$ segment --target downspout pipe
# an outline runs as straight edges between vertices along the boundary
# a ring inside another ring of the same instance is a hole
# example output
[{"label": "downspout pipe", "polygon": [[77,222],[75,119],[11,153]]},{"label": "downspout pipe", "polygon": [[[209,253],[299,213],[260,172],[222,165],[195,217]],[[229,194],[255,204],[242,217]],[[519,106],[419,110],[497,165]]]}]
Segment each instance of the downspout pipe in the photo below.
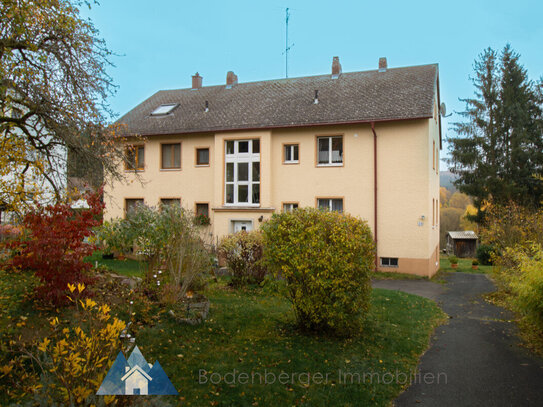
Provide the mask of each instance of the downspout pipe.
[{"label": "downspout pipe", "polygon": [[375,271],[379,270],[378,269],[378,250],[377,252],[378,244],[378,197],[377,193],[378,189],[377,179],[377,135],[375,129],[375,122],[371,121],[371,127],[374,138],[374,144],[373,142],[374,150],[374,230],[375,252]]}]

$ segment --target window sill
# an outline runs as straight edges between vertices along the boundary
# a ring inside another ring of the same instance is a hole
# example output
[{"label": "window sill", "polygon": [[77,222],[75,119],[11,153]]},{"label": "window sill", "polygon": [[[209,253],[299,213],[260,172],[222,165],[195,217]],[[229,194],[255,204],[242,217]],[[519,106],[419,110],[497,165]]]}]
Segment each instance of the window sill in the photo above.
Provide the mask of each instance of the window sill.
[{"label": "window sill", "polygon": [[244,203],[227,203],[223,204],[223,207],[230,207],[235,208],[239,207],[244,208],[257,208],[261,206],[258,202],[258,204]]},{"label": "window sill", "polygon": [[298,164],[301,162],[297,161],[284,161],[283,164],[286,165],[293,165]]},{"label": "window sill", "polygon": [[160,171],[169,172],[176,171],[180,171],[183,169],[179,168],[160,168]]},{"label": "window sill", "polygon": [[135,169],[137,170],[131,169],[125,169],[125,173],[138,173],[146,171],[143,169]]},{"label": "window sill", "polygon": [[275,208],[268,207],[252,206],[246,206],[228,205],[224,205],[226,206],[212,208],[213,211],[218,212],[274,212]]},{"label": "window sill", "polygon": [[317,163],[317,167],[343,167],[343,163],[326,164],[321,164]]},{"label": "window sill", "polygon": [[210,164],[197,164],[194,166],[198,168],[201,167],[210,167]]}]

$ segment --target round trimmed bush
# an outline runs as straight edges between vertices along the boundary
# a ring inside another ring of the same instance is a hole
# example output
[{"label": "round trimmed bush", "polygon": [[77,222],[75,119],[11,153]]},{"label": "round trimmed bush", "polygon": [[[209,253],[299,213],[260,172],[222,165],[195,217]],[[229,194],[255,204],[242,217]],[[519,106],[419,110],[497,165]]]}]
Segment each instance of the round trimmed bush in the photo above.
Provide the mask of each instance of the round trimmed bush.
[{"label": "round trimmed bush", "polygon": [[371,291],[370,274],[374,267],[375,247],[371,231],[366,222],[349,215],[309,208],[305,208],[286,213],[276,214],[262,226],[264,238],[265,260],[269,270],[286,281],[288,296],[293,305],[297,321],[303,329],[319,331],[331,331],[339,335],[346,335],[359,332],[363,324],[363,319],[369,309]]}]

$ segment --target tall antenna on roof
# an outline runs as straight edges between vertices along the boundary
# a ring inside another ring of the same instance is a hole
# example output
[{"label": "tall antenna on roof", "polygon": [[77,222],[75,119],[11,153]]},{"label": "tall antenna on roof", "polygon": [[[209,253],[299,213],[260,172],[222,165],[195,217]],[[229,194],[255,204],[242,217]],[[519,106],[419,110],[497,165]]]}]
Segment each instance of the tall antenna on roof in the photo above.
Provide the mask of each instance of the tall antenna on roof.
[{"label": "tall antenna on roof", "polygon": [[287,79],[288,77],[288,58],[289,52],[291,48],[295,44],[289,45],[288,34],[288,27],[290,15],[289,12],[289,8],[286,8],[286,34],[285,51],[284,53],[286,58],[285,65],[285,74]]}]

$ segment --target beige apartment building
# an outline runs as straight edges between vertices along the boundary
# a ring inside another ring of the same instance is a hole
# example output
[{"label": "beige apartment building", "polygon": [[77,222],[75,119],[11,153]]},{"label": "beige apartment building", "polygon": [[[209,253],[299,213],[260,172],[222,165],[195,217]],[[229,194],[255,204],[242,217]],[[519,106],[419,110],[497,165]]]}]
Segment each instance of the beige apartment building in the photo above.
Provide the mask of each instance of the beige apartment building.
[{"label": "beige apartment building", "polygon": [[[209,215],[211,232],[215,238],[238,231],[257,228],[275,213],[303,207],[315,207],[346,212],[366,220],[372,229],[377,245],[378,270],[433,276],[439,267],[439,154],[441,147],[441,132],[438,65],[388,68],[385,57],[380,59],[377,70],[343,73],[339,61],[335,56],[331,74],[247,83],[239,83],[235,74],[229,71],[225,85],[203,87],[201,75],[194,75],[191,89],[159,91],[119,119],[128,134],[144,136],[126,144],[131,164],[126,170],[128,182],[111,182],[106,188],[106,218],[123,217],[130,207],[140,202],[153,207],[163,203],[177,203],[200,214]],[[136,179],[135,171],[142,181]]]}]

